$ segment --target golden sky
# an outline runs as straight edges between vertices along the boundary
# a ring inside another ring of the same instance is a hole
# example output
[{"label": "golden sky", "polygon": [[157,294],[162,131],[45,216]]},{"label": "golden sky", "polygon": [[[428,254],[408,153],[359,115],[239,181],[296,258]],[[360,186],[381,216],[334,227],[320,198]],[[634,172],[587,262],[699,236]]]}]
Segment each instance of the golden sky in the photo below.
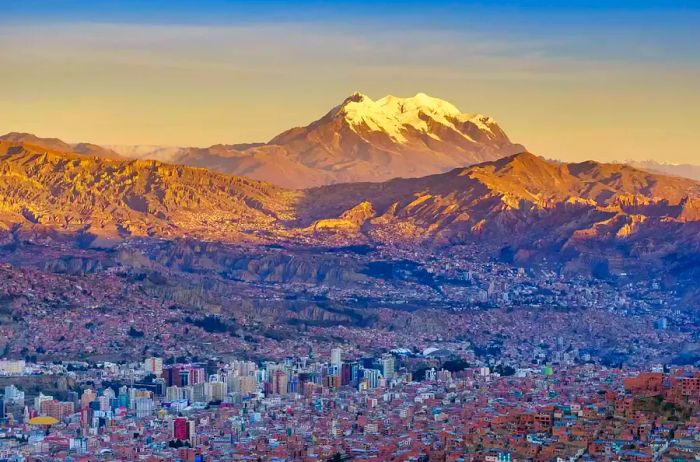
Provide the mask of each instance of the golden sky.
[{"label": "golden sky", "polygon": [[85,141],[101,144],[147,144],[203,146],[268,140],[285,129],[312,122],[356,90],[376,99],[385,95],[408,96],[421,92],[448,100],[465,112],[480,112],[493,116],[515,142],[522,143],[535,153],[565,160],[599,160],[652,159],[669,162],[700,162],[700,65],[687,42],[689,31],[673,38],[677,42],[663,43],[632,29],[617,33],[614,27],[545,30],[518,28],[506,33],[485,27],[404,27],[377,22],[337,23],[259,22],[252,24],[162,24],[58,21],[54,23],[14,22],[0,25],[0,104],[0,132],[23,131],[72,142]]}]

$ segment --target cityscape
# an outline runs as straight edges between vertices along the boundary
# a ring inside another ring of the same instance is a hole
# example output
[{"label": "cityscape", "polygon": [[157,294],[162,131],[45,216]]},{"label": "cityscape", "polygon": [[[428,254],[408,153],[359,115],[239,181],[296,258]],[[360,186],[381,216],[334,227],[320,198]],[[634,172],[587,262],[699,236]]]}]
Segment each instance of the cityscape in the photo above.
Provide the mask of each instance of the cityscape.
[{"label": "cityscape", "polygon": [[0,17],[0,99],[3,109],[0,119],[0,462],[264,462],[683,462],[700,461],[700,113],[700,54],[697,50],[700,10],[693,2],[471,2],[313,2],[31,0],[6,4]]},{"label": "cityscape", "polygon": [[39,394],[32,399],[13,384],[5,386],[3,403],[7,427],[3,432],[2,456],[11,461],[48,455],[55,460],[90,460],[95,457],[120,460],[336,460],[349,458],[387,460],[689,460],[697,454],[698,406],[700,399],[700,373],[686,368],[657,368],[645,373],[569,361],[519,368],[500,365],[474,367],[462,359],[444,359],[446,352],[432,347],[417,353],[399,349],[380,356],[345,359],[342,348],[332,348],[329,357],[300,357],[262,364],[243,360],[164,364],[162,358],[148,357],[143,363],[77,362],[27,364],[21,360],[0,362],[3,376],[21,376],[32,389],[51,386],[56,395]]}]

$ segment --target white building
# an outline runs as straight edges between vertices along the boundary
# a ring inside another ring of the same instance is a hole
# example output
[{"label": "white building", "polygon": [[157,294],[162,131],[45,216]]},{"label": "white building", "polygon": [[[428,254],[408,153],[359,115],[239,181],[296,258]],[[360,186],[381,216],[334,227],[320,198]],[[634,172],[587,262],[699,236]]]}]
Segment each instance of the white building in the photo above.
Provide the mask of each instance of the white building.
[{"label": "white building", "polygon": [[0,360],[0,374],[7,375],[22,375],[24,371],[26,364],[24,360]]},{"label": "white building", "polygon": [[157,377],[161,377],[163,370],[163,362],[162,358],[154,357],[150,357],[145,359],[144,364],[144,370],[148,373],[153,374]]},{"label": "white building", "polygon": [[342,364],[342,349],[340,348],[333,348],[331,351],[331,364],[334,366],[338,366],[339,368]]},{"label": "white building", "polygon": [[141,418],[149,416],[153,414],[154,410],[154,404],[153,400],[149,398],[142,397],[135,400],[135,405],[137,413],[137,417]]},{"label": "white building", "polygon": [[4,395],[4,399],[6,403],[24,403],[25,396],[24,392],[19,390],[15,385],[10,385],[5,387]]}]

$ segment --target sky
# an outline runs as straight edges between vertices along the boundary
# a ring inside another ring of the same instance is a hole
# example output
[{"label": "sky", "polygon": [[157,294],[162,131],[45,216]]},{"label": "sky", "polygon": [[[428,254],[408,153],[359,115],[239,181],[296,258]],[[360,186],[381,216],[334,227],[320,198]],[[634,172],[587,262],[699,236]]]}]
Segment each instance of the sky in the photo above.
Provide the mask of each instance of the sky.
[{"label": "sky", "polygon": [[309,124],[357,90],[376,99],[385,95],[408,96],[421,92],[450,101],[464,112],[480,112],[494,117],[511,138],[537,154],[569,161],[631,159],[700,164],[700,2],[661,1],[528,1],[472,2],[285,2],[185,1],[25,0],[4,4],[0,22],[0,132],[19,131],[76,142],[189,146],[266,141],[289,127]]}]

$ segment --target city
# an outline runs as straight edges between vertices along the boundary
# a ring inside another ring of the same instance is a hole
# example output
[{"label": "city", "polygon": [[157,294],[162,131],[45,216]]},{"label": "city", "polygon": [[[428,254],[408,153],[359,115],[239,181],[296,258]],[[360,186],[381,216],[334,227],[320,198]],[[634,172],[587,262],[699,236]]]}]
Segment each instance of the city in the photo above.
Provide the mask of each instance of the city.
[{"label": "city", "polygon": [[0,29],[0,462],[700,462],[700,2],[681,0],[479,1],[26,0],[1,2]]},{"label": "city", "polygon": [[329,460],[460,461],[562,460],[672,461],[692,460],[700,449],[700,371],[686,368],[659,368],[646,372],[598,367],[592,364],[532,365],[524,368],[471,366],[462,358],[443,360],[438,349],[415,353],[399,350],[376,357],[346,358],[343,349],[332,348],[328,357],[305,357],[261,364],[245,361],[164,364],[163,358],[149,357],[142,363],[29,363],[7,360],[0,363],[1,378],[16,377],[29,383],[39,377],[55,382],[55,394],[30,396],[14,385],[5,386],[0,454],[7,461],[56,460],[88,461],[93,460],[286,460],[325,461]]}]

